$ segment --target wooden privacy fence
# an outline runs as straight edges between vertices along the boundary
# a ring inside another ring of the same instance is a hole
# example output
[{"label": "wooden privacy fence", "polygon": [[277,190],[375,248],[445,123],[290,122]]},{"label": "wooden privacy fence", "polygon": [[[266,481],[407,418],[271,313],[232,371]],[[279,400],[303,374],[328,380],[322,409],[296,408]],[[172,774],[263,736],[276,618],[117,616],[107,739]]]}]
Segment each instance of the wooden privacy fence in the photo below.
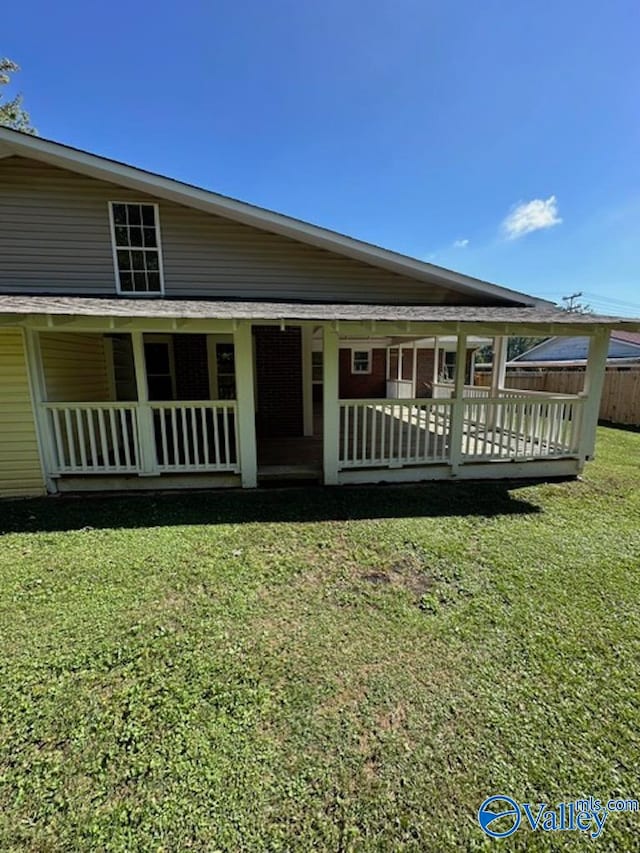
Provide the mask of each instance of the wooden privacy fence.
[{"label": "wooden privacy fence", "polygon": [[[606,371],[599,415],[599,419],[621,424],[640,426],[640,368],[625,370],[613,368]],[[579,394],[583,388],[585,375],[583,370],[564,371],[560,370],[548,370],[540,371],[528,370],[526,371],[508,371],[506,378],[506,387],[560,394]],[[476,385],[483,386],[491,385],[491,374],[476,373],[475,380]]]}]

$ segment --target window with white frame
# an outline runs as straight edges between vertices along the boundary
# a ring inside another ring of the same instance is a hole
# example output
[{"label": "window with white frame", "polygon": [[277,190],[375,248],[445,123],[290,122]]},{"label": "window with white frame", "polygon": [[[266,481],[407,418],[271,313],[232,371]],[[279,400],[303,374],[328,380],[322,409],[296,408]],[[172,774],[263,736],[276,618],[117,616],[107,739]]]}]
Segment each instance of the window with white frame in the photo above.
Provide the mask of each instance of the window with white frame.
[{"label": "window with white frame", "polygon": [[352,349],[352,374],[367,374],[371,373],[371,350],[364,350]]},{"label": "window with white frame", "polygon": [[163,294],[163,278],[158,209],[158,205],[143,203],[127,203],[109,202],[114,259],[118,292],[123,294],[142,295]]}]

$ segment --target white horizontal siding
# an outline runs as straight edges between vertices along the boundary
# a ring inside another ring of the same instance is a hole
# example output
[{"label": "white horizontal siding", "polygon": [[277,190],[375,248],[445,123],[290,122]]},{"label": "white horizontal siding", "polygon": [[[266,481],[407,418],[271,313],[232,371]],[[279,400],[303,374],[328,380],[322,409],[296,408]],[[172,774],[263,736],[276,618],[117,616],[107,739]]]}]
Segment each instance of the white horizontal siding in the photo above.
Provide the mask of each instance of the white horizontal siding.
[{"label": "white horizontal siding", "polygon": [[262,230],[27,159],[12,157],[0,161],[0,290],[25,293],[43,292],[80,293],[91,295],[114,294],[115,286],[107,203],[111,200],[140,200],[159,203],[166,290],[167,295],[283,299],[320,299],[328,301],[368,301],[472,304],[472,298],[384,270]]},{"label": "white horizontal siding", "polygon": [[44,494],[45,490],[29,386],[22,331],[18,329],[2,329],[0,333],[0,497],[18,497]]}]

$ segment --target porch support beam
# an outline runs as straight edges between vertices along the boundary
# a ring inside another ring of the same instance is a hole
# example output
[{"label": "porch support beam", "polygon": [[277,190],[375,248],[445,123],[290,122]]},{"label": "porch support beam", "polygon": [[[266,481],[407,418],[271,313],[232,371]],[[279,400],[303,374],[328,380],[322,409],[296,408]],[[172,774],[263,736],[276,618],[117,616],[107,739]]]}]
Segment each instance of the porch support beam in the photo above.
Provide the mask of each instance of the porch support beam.
[{"label": "porch support beam", "polygon": [[[508,322],[489,323],[485,322],[434,322],[411,321],[408,325],[404,322],[379,320],[377,326],[378,333],[382,336],[389,337],[398,336],[402,337],[413,336],[420,338],[439,336],[456,336],[458,329],[462,328],[468,336],[488,337],[503,336],[550,336],[554,335],[577,336],[593,335],[599,324]],[[346,337],[368,337],[370,333],[368,321],[341,320],[339,327],[340,334]]]},{"label": "porch support beam", "polygon": [[583,392],[585,399],[582,417],[580,446],[580,458],[585,461],[593,458],[595,448],[596,434],[599,413],[600,403],[605,377],[610,335],[609,330],[605,328],[591,338],[585,374],[585,380]]},{"label": "porch support beam", "polygon": [[439,337],[435,335],[434,340],[434,353],[433,374],[432,379],[433,385],[437,384],[439,377]]},{"label": "porch support beam", "polygon": [[338,335],[328,322],[323,327],[323,461],[324,485],[337,485],[338,481],[339,446],[339,344]]},{"label": "porch support beam", "polygon": [[[438,336],[456,335],[459,328],[463,328],[468,336],[492,337],[505,335],[532,336],[550,336],[554,335],[573,336],[593,335],[603,324],[593,323],[532,322],[443,321],[417,321],[375,320],[375,331],[380,336],[412,336],[419,338]],[[231,334],[240,323],[253,322],[262,325],[281,325],[281,320],[254,318],[250,319],[212,318],[130,317],[120,316],[115,319],[138,330],[149,332],[166,332],[172,330],[175,321],[186,331],[201,332],[215,334]],[[65,325],[77,331],[110,331],[113,316],[73,315],[73,321]],[[369,337],[372,333],[372,320],[331,320],[335,331],[346,337]],[[48,323],[48,317],[65,317],[70,315],[36,314],[11,315],[11,323],[20,323],[43,330],[51,327]],[[309,320],[300,320],[292,317],[286,320],[286,324],[305,325],[317,325],[323,322],[320,318]],[[635,331],[633,324],[627,323],[624,327]],[[623,327],[612,322],[611,327]]]},{"label": "porch support beam", "polygon": [[239,454],[242,488],[255,488],[257,484],[257,460],[255,406],[253,339],[251,323],[247,321],[239,323],[234,335],[235,356],[236,364],[236,388]]},{"label": "porch support beam", "polygon": [[119,329],[152,333],[169,333],[178,331],[188,333],[233,334],[235,321],[228,319],[186,319],[141,317],[102,317],[75,315],[32,315],[19,318],[12,314],[12,325],[19,323],[29,328],[45,331],[64,326],[65,331],[107,333]]},{"label": "porch support beam", "polygon": [[466,366],[466,351],[467,337],[464,332],[458,334],[457,342],[454,386],[452,408],[450,438],[450,460],[452,472],[454,476],[458,473],[463,460],[464,407],[465,406],[464,393]]},{"label": "porch support beam", "polygon": [[303,326],[301,330],[302,338],[302,379],[303,401],[303,432],[305,436],[313,436],[313,387],[312,364],[313,334],[313,328],[310,326]]},{"label": "porch support beam", "polygon": [[412,394],[414,399],[418,397],[417,390],[417,356],[418,350],[416,341],[414,341],[412,347]]},{"label": "porch support beam", "polygon": [[143,335],[141,331],[131,332],[131,339],[135,373],[138,403],[137,412],[138,439],[140,474],[144,476],[158,476],[153,419],[153,415],[149,402]]},{"label": "porch support beam", "polygon": [[506,377],[506,367],[508,343],[508,338],[504,336],[494,337],[493,358],[491,381],[491,393],[493,398],[496,398],[500,389],[504,388]]},{"label": "porch support beam", "polygon": [[46,383],[41,354],[39,335],[30,329],[23,330],[30,394],[36,429],[36,434],[42,470],[46,488],[49,493],[56,493],[58,489],[56,480],[52,477],[52,473],[57,469],[56,453],[54,448],[49,420],[47,412],[42,405],[46,400]]}]

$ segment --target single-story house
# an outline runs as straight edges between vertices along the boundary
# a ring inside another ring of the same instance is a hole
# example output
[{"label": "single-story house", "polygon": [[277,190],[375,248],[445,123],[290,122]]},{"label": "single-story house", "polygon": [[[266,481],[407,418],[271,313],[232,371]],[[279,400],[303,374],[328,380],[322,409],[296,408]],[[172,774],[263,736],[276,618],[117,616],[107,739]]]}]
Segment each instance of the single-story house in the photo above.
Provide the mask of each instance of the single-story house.
[{"label": "single-story house", "polygon": [[[640,331],[640,321],[563,312],[544,300],[407,257],[295,219],[52,141],[0,127],[0,496],[37,495],[59,491],[237,486],[252,488],[271,478],[296,477],[332,484],[576,475],[593,455],[596,424],[610,331]],[[584,389],[577,395],[535,394],[505,389],[506,344],[509,335],[574,336],[589,340]],[[496,354],[490,388],[477,388],[472,384],[473,351],[493,340]]]},{"label": "single-story house", "polygon": [[[565,337],[553,336],[522,353],[507,363],[507,368],[532,369],[552,368],[557,369],[584,369],[587,363],[590,339],[586,336]],[[607,358],[607,367],[625,367],[640,365],[640,333],[618,329],[613,329],[610,336]]]}]

